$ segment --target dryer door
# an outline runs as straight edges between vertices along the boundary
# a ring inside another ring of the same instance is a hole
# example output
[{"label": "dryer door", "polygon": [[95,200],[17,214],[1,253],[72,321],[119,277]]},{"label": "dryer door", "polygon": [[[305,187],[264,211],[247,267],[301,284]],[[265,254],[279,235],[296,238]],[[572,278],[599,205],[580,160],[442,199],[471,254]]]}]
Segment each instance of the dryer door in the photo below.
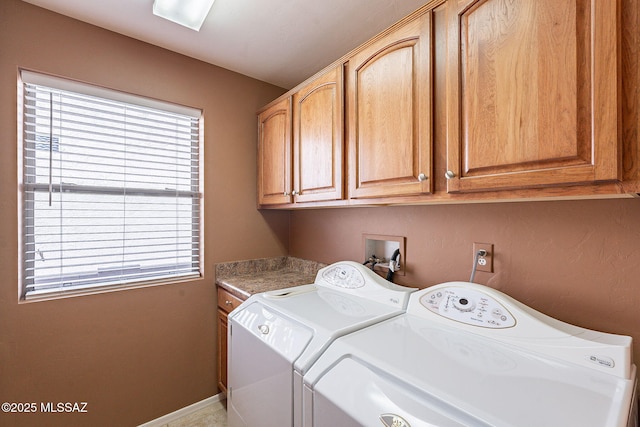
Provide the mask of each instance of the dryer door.
[{"label": "dryer door", "polygon": [[309,420],[314,427],[356,425],[366,426],[421,427],[465,427],[469,426],[489,427],[489,425],[409,385],[405,384],[369,365],[361,363],[357,360],[346,356],[322,376],[313,389],[305,388],[305,404],[311,403],[304,407],[312,413],[307,415],[305,427],[310,425]]},{"label": "dryer door", "polygon": [[293,362],[306,347],[312,336],[312,332],[307,328],[258,303],[252,303],[238,309],[229,320],[228,345],[228,425],[232,427],[256,426],[277,427],[292,425],[293,387]]}]

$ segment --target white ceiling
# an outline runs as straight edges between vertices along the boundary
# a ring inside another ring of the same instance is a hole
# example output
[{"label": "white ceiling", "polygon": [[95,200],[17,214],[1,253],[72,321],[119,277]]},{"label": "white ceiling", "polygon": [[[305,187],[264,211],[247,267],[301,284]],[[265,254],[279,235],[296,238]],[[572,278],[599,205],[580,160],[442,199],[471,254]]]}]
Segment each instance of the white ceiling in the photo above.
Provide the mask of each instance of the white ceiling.
[{"label": "white ceiling", "polygon": [[428,0],[216,0],[200,31],[196,32],[158,17],[152,14],[152,0],[23,0],[29,3],[210,63],[289,89],[296,85],[424,4]]}]

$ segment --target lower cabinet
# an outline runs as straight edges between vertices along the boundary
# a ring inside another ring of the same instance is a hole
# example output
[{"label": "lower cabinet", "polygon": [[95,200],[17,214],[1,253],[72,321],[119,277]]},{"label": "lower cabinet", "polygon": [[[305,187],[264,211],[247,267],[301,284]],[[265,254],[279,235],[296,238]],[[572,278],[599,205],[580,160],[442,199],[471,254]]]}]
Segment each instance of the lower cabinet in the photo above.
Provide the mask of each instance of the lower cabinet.
[{"label": "lower cabinet", "polygon": [[219,390],[226,393],[227,389],[227,336],[228,314],[244,301],[221,288],[218,288],[217,294],[218,300],[218,308],[217,331],[218,336],[217,351],[217,362],[218,384]]}]

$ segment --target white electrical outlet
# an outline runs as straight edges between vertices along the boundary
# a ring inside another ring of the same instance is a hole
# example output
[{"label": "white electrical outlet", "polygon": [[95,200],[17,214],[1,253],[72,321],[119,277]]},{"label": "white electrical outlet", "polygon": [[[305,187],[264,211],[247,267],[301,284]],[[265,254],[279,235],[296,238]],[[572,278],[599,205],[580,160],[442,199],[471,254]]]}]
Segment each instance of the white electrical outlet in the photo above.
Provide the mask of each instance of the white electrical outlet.
[{"label": "white electrical outlet", "polygon": [[[493,255],[494,251],[493,244],[485,243],[473,243],[473,256],[474,262],[477,262],[476,269],[479,271],[493,273]],[[479,251],[484,251],[484,255],[477,256],[477,261],[476,261],[476,256]]]}]

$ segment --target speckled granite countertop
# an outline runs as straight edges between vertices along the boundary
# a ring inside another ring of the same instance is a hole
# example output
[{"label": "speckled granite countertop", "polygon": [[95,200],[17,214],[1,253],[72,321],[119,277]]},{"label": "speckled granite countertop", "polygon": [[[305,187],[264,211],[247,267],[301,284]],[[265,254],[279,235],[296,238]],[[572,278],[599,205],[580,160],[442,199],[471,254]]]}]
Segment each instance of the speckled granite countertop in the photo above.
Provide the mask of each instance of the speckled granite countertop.
[{"label": "speckled granite countertop", "polygon": [[243,300],[254,294],[267,291],[281,289],[300,285],[313,283],[318,270],[327,265],[318,262],[305,260],[293,257],[276,257],[216,264],[215,268],[216,278],[216,284]]}]

